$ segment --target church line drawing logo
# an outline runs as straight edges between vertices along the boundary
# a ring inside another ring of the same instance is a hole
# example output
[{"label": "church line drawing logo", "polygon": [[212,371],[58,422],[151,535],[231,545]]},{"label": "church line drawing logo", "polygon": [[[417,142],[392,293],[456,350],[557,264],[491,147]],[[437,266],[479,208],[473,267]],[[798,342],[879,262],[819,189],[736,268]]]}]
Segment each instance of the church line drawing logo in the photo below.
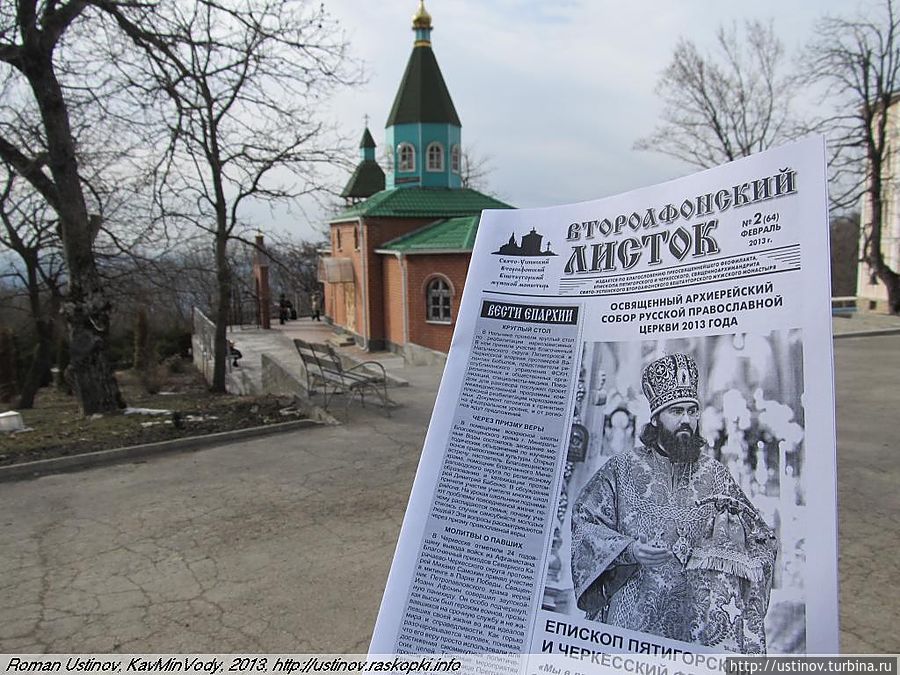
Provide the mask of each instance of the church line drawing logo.
[{"label": "church line drawing logo", "polygon": [[537,232],[533,227],[530,233],[523,235],[521,239],[521,246],[516,241],[515,233],[511,234],[508,242],[500,246],[500,248],[491,254],[495,255],[516,256],[520,257],[535,256],[557,256],[550,248],[550,241],[547,242],[545,250],[541,250],[543,235]]}]

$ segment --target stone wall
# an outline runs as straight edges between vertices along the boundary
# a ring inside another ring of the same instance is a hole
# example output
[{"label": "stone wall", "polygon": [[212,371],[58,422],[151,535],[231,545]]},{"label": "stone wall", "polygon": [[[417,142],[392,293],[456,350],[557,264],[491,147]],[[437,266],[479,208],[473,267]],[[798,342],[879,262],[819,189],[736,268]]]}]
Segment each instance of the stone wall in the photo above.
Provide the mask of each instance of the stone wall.
[{"label": "stone wall", "polygon": [[277,359],[264,352],[261,356],[261,383],[262,393],[269,394],[297,396],[305,399],[308,395],[305,377],[298,376]]}]

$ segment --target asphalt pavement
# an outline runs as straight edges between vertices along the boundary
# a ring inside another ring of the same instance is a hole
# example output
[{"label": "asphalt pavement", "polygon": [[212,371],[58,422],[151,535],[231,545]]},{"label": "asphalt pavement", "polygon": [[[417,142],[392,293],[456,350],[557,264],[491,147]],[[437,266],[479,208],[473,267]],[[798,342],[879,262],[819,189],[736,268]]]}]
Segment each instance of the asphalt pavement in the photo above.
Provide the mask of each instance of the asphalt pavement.
[{"label": "asphalt pavement", "polygon": [[[388,419],[378,409],[354,407],[343,426],[319,427],[179,454],[0,485],[0,651],[5,653],[118,652],[304,652],[359,653],[367,648],[435,396],[440,368],[404,368],[410,386],[390,391],[399,404]],[[835,340],[839,443],[840,545],[842,648],[846,653],[900,652],[897,545],[900,541],[900,472],[894,428],[888,422],[900,407],[900,334]]]}]

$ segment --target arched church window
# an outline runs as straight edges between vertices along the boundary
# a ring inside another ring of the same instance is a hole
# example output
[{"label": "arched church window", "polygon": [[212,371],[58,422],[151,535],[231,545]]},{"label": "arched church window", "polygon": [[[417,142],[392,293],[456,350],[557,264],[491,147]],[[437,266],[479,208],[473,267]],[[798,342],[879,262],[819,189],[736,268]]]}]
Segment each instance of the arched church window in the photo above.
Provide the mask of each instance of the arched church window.
[{"label": "arched church window", "polygon": [[451,305],[452,291],[448,280],[444,277],[438,276],[429,281],[426,288],[426,320],[430,322],[445,323],[451,323]]},{"label": "arched church window", "polygon": [[443,146],[437,142],[432,142],[427,148],[427,171],[443,171],[444,167],[444,157]]},{"label": "arched church window", "polygon": [[410,172],[415,171],[415,151],[414,146],[408,143],[402,143],[398,146],[397,155],[398,172]]},{"label": "arched church window", "polygon": [[461,170],[461,156],[460,147],[458,144],[454,144],[451,149],[451,171],[458,174]]}]

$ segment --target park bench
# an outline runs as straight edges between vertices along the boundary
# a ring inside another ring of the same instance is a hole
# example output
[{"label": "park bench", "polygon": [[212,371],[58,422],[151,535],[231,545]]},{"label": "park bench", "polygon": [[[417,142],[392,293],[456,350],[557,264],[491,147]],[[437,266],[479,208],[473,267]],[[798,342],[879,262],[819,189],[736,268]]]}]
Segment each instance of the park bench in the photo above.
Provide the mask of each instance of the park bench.
[{"label": "park bench", "polygon": [[387,379],[384,366],[376,361],[365,361],[346,369],[337,353],[329,344],[312,343],[299,339],[293,341],[304,365],[307,381],[307,390],[312,397],[320,388],[324,399],[324,406],[327,410],[330,399],[335,395],[347,394],[346,404],[348,408],[355,394],[359,394],[361,402],[364,406],[366,392],[373,394],[380,400],[385,413],[389,416],[389,407],[391,403],[387,395]]}]

